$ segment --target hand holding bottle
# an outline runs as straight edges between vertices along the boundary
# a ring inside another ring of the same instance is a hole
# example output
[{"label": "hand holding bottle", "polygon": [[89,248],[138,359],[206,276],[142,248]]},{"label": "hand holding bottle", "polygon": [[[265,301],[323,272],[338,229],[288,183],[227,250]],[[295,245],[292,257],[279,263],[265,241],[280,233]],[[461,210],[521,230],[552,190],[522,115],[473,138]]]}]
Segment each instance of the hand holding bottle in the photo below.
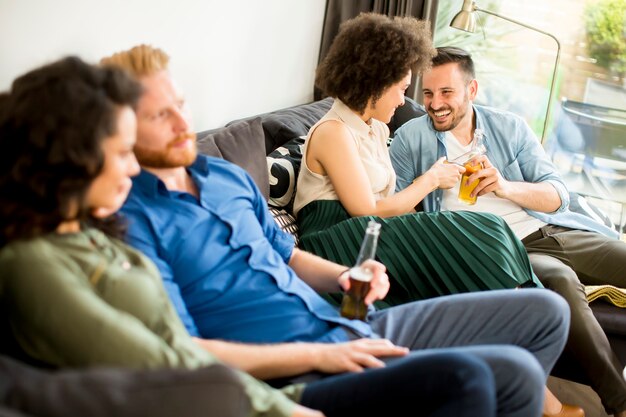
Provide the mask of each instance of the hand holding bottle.
[{"label": "hand holding bottle", "polygon": [[[378,300],[384,299],[388,292],[390,287],[390,284],[388,276],[386,272],[386,267],[380,262],[373,260],[369,260],[364,264],[372,273],[372,278],[370,282],[370,287],[369,291],[365,297],[364,301],[367,306]],[[350,270],[346,270],[339,278],[339,283],[342,289],[347,292],[350,287]]]},{"label": "hand holding bottle", "polygon": [[483,165],[479,158],[484,155],[484,146],[479,148],[474,149],[458,158],[456,159],[464,162],[454,162],[463,166],[465,170],[461,178],[461,180],[458,197],[459,201],[469,205],[475,204],[477,200],[477,193],[473,193],[473,192],[480,182],[480,178],[475,178],[476,176],[472,177],[472,175],[480,171],[483,167]]},{"label": "hand holding bottle", "polygon": [[475,158],[475,162],[480,164],[483,168],[473,173],[466,179],[471,183],[478,180],[478,183],[472,192],[476,197],[490,192],[494,192],[496,196],[503,198],[509,198],[510,191],[513,185],[502,176],[498,169],[494,166],[486,155],[482,155]]},{"label": "hand holding bottle", "polygon": [[459,201],[469,205],[475,204],[477,200],[478,192],[474,192],[481,179],[476,174],[484,168],[481,158],[486,154],[486,148],[483,142],[483,132],[479,129],[475,129],[471,150],[449,162],[458,165],[463,166],[465,170],[462,175],[461,180],[458,197]]},{"label": "hand holding bottle", "polygon": [[[351,319],[365,320],[367,315],[369,304],[379,297],[379,292],[388,290],[388,282],[386,275],[382,276],[380,272],[380,266],[385,267],[374,261],[377,243],[381,225],[374,221],[369,221],[364,238],[354,267],[348,271],[349,277],[346,285],[344,280],[344,287],[346,291],[343,298],[340,311],[342,316]],[[374,280],[374,287],[371,286]],[[384,282],[387,281],[386,288]]]}]

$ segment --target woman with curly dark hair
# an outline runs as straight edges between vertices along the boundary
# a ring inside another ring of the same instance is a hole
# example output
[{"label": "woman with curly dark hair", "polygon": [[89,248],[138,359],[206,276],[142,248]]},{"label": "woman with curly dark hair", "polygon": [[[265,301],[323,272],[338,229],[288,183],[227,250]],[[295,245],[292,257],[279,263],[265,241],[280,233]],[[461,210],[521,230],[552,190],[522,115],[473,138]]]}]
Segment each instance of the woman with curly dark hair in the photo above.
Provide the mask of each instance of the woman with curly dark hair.
[{"label": "woman with curly dark hair", "polygon": [[410,17],[396,18],[367,13],[345,22],[316,73],[316,85],[335,99],[333,107],[310,131],[305,144],[294,206],[301,232],[300,247],[341,264],[350,265],[354,262],[365,225],[373,218],[382,223],[377,256],[387,267],[389,276],[393,281],[389,294],[378,306],[383,307],[452,293],[538,285],[523,247],[513,233],[500,218],[492,215],[465,212],[415,213],[414,207],[435,187],[449,188],[459,181],[463,168],[455,164],[437,164],[405,190],[395,193],[395,176],[387,148],[389,130],[387,126],[397,107],[404,105],[404,94],[414,73],[420,73],[429,66],[435,53],[427,23]]},{"label": "woman with curly dark hair", "polygon": [[[0,94],[0,141],[3,151],[0,157],[0,247],[12,240],[30,238],[55,231],[60,224],[77,228],[81,222],[87,222],[116,233],[122,232],[116,216],[108,216],[118,209],[97,204],[111,199],[123,204],[130,182],[121,181],[103,194],[88,195],[89,186],[103,170],[106,150],[102,145],[112,143],[104,140],[117,132],[119,119],[134,121],[134,114],[131,107],[139,97],[140,87],[129,78],[95,73],[75,58],[69,58],[48,68],[19,78],[13,83],[13,92]],[[71,70],[79,72],[86,80],[80,83],[64,79]],[[99,208],[93,211],[85,204],[92,199]],[[102,94],[89,94],[89,89],[103,88]],[[139,170],[134,161],[133,172]],[[94,140],[84,140],[90,136]],[[110,97],[104,95],[105,90]]]}]

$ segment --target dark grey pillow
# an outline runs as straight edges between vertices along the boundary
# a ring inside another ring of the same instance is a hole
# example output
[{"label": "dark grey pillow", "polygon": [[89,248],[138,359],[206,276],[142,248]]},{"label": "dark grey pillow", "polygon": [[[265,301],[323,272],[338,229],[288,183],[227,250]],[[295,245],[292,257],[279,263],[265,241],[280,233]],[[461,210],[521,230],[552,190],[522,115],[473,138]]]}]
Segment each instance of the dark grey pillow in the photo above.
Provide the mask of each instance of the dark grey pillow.
[{"label": "dark grey pillow", "polygon": [[263,116],[263,128],[267,136],[266,147],[268,153],[292,139],[301,136],[306,136],[310,128],[322,118],[330,109],[334,101],[331,97],[322,100],[281,110],[275,111]]},{"label": "dark grey pillow", "polygon": [[390,131],[390,137],[393,138],[397,129],[405,123],[410,120],[417,117],[423,116],[426,112],[423,106],[412,99],[408,97],[405,97],[405,104],[402,106],[396,109],[394,115],[388,124]]},{"label": "dark grey pillow", "polygon": [[244,169],[250,174],[266,200],[269,196],[269,180],[264,143],[265,139],[260,117],[248,120],[236,122],[225,127],[198,133],[197,138],[198,151],[203,154],[222,158],[234,163]]}]

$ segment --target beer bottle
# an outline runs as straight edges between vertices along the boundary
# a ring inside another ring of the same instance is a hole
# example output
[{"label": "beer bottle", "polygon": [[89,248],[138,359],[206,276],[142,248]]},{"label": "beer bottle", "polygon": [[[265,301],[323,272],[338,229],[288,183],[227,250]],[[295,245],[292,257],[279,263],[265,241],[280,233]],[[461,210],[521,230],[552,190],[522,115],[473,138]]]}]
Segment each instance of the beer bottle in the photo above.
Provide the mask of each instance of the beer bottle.
[{"label": "beer bottle", "polygon": [[477,201],[477,196],[471,196],[471,194],[479,183],[479,180],[476,180],[471,183],[467,183],[469,176],[470,176],[484,167],[482,163],[475,164],[473,160],[475,158],[486,153],[486,148],[483,139],[483,134],[482,130],[477,128],[474,133],[471,150],[449,162],[457,164],[462,166],[466,169],[462,176],[459,188],[458,200],[463,203],[470,205],[474,205]]},{"label": "beer bottle", "polygon": [[369,221],[355,265],[349,271],[349,277],[350,287],[343,297],[340,311],[342,316],[351,319],[365,320],[367,313],[367,306],[364,301],[370,289],[370,282],[373,277],[372,271],[368,268],[363,266],[364,262],[370,259],[374,259],[381,225],[374,221]]}]

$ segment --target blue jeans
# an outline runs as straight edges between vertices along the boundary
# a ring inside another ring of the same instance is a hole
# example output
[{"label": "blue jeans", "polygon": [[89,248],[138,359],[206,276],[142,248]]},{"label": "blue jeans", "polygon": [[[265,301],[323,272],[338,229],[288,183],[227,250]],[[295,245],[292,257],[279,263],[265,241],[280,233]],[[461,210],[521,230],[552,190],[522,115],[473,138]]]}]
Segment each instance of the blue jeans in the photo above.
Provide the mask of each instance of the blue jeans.
[{"label": "blue jeans", "polygon": [[408,347],[412,351],[412,356],[429,355],[433,352],[445,352],[466,353],[479,358],[490,366],[495,381],[497,410],[497,416],[518,417],[540,416],[542,412],[546,379],[563,348],[567,338],[570,317],[568,305],[562,297],[544,289],[523,289],[519,290],[499,290],[451,295],[408,303],[373,313],[368,317],[373,328],[381,337],[386,338],[398,345]]},{"label": "blue jeans", "polygon": [[457,352],[440,352],[432,351],[428,353],[412,354],[394,361],[383,368],[373,368],[360,373],[347,373],[318,380],[308,384],[303,393],[301,404],[324,412],[327,417],[343,417],[347,416],[370,417],[414,415],[433,417],[494,417],[496,413],[496,400],[494,380],[490,367],[483,360],[473,355]]}]

